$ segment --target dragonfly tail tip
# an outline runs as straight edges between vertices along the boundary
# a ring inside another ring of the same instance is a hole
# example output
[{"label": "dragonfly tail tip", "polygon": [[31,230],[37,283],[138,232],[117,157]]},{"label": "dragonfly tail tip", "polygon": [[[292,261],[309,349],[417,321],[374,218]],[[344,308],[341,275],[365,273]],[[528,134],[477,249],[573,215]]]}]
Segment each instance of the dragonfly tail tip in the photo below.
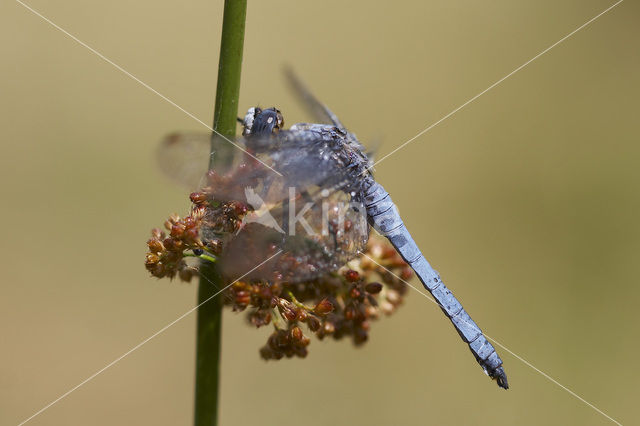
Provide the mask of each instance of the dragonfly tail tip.
[{"label": "dragonfly tail tip", "polygon": [[506,375],[502,366],[500,366],[493,372],[492,376],[496,381],[499,387],[503,388],[505,390],[509,388],[509,387]]}]

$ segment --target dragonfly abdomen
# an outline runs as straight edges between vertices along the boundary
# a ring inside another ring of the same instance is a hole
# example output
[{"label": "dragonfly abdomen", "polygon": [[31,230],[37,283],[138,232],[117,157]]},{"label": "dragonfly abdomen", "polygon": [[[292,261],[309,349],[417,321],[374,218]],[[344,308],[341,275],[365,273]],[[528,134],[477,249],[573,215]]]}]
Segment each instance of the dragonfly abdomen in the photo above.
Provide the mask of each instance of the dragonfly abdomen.
[{"label": "dragonfly abdomen", "polygon": [[372,181],[365,195],[365,205],[369,222],[373,226],[390,241],[402,257],[413,269],[425,288],[430,292],[445,314],[449,318],[461,337],[467,344],[478,362],[489,376],[495,379],[500,387],[507,389],[508,385],[506,375],[502,367],[502,361],[491,344],[452,293],[443,283],[439,275],[431,266],[421,252],[408,231],[387,191],[378,182]]}]

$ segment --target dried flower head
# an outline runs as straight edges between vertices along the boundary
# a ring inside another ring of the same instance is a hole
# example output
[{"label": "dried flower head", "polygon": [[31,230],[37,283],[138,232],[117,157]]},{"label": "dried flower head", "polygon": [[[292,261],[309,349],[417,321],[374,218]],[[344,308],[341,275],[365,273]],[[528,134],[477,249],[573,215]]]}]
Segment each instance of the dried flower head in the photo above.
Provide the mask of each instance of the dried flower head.
[{"label": "dried flower head", "polygon": [[[361,345],[368,340],[372,321],[383,315],[392,314],[402,303],[407,287],[403,281],[412,275],[411,269],[385,240],[374,236],[369,239],[365,251],[338,270],[299,283],[276,274],[269,280],[249,277],[245,280],[225,283],[228,287],[222,295],[225,305],[237,312],[245,311],[248,322],[257,328],[272,324],[275,329],[259,352],[263,359],[276,359],[307,356],[310,340],[304,330],[320,339],[330,337],[336,340],[349,337],[355,345]],[[200,191],[189,194],[193,205],[189,214],[184,219],[174,214],[164,223],[165,231],[153,228],[144,264],[152,275],[159,278],[177,276],[183,281],[189,281],[198,271],[197,265],[188,265],[188,258],[194,258],[215,263],[223,254],[230,237],[243,227],[243,218],[252,211],[252,207],[236,199],[243,187],[235,187],[235,182],[246,182],[249,167],[239,166],[232,173],[222,176],[209,171],[207,185]],[[241,241],[251,250],[252,241]]]}]

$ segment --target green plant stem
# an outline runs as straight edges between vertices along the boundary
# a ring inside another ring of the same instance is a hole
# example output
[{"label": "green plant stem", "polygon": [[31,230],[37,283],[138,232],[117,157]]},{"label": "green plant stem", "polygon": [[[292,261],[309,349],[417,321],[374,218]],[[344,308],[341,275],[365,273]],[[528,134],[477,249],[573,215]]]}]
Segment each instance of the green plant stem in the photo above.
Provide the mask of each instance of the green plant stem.
[{"label": "green plant stem", "polygon": [[298,301],[294,294],[290,291],[287,291],[287,293],[292,300],[292,303],[299,308],[303,309],[307,311],[313,311],[313,307],[309,307],[304,304],[303,303]]},{"label": "green plant stem", "polygon": [[211,255],[204,254],[198,255],[193,254],[189,253],[183,253],[183,257],[190,257],[199,258],[199,259],[214,263],[217,261],[217,258]]},{"label": "green plant stem", "polygon": [[213,263],[203,261],[200,268],[201,276],[198,293],[197,330],[196,363],[195,400],[194,425],[199,426],[213,426],[217,424],[218,410],[218,396],[222,310],[222,297],[213,295],[222,288],[222,282]]},{"label": "green plant stem", "polygon": [[[224,137],[232,140],[235,136],[237,124],[239,92],[240,84],[247,0],[225,0],[222,34],[214,115],[214,130]],[[227,141],[221,141],[219,135],[214,132],[212,136],[212,145],[211,150],[213,154],[210,158],[210,169],[216,167],[220,168],[229,165],[233,150],[238,149]]]},{"label": "green plant stem", "polygon": [[[218,422],[219,384],[222,310],[223,304],[220,295],[215,296],[223,287],[222,279],[214,263],[203,261],[201,265],[201,275],[198,292],[197,330],[194,422],[195,426],[216,426]],[[226,0],[225,2],[213,127],[215,131],[212,136],[212,153],[210,167],[220,169],[229,164],[232,152],[236,147],[216,136],[216,132],[231,140],[235,137],[240,81],[247,0]]]}]

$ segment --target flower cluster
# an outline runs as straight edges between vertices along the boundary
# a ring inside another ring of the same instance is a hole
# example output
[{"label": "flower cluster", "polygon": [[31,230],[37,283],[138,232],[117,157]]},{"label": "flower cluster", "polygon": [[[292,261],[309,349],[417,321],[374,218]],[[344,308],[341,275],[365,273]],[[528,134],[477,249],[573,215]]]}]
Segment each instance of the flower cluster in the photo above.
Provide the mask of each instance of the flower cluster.
[{"label": "flower cluster", "polygon": [[181,218],[175,214],[170,216],[164,225],[169,233],[168,237],[165,232],[158,228],[154,228],[151,233],[152,237],[147,241],[148,251],[145,260],[145,266],[152,275],[158,278],[168,277],[173,278],[177,275],[184,281],[190,281],[195,272],[185,261],[185,251],[190,250],[195,251],[202,250],[202,243],[199,237],[200,223],[202,219],[203,209],[194,209],[191,215]]},{"label": "flower cluster", "polygon": [[152,236],[147,242],[148,250],[145,261],[146,268],[152,275],[158,278],[168,277],[173,279],[177,274],[181,280],[189,282],[193,276],[197,274],[197,270],[186,263],[185,259],[189,257],[197,257],[203,260],[213,261],[222,252],[222,241],[216,237],[202,239],[201,234],[206,229],[220,230],[227,233],[236,231],[247,208],[244,204],[238,202],[210,203],[208,195],[202,192],[195,192],[190,195],[193,206],[189,215],[183,218],[174,213],[165,221],[164,226],[169,235],[158,228],[154,228],[151,232]]},{"label": "flower cluster", "polygon": [[[289,275],[275,274],[273,279],[248,277],[240,281],[222,283],[228,287],[222,295],[225,304],[235,311],[245,311],[249,323],[257,327],[271,324],[275,329],[259,352],[263,359],[276,359],[307,356],[310,340],[302,329],[307,329],[319,339],[330,337],[334,339],[350,338],[355,345],[361,345],[368,340],[371,322],[383,314],[390,315],[401,304],[407,289],[404,281],[411,277],[412,271],[387,241],[373,236],[367,244],[366,250],[337,271],[326,273],[318,277],[300,282],[288,279]],[[153,228],[144,265],[154,277],[177,277],[184,281],[190,281],[198,272],[197,266],[188,265],[187,258],[198,258],[202,261],[223,262],[226,244],[246,244],[245,255],[251,252],[251,233],[244,231],[245,240],[234,237],[243,226],[242,219],[251,211],[251,207],[238,200],[243,189],[241,185],[235,188],[237,182],[247,183],[248,169],[241,166],[230,175],[220,176],[210,171],[207,184],[201,191],[189,195],[193,204],[190,214],[183,218],[173,214],[164,224],[166,231]],[[287,259],[285,252],[280,259]]]},{"label": "flower cluster", "polygon": [[236,282],[225,293],[225,304],[231,306],[234,311],[248,311],[247,318],[250,323],[257,327],[273,323],[274,331],[259,352],[264,359],[280,359],[284,357],[305,357],[310,340],[302,331],[302,324],[320,339],[330,337],[337,340],[348,337],[357,345],[365,343],[368,339],[372,320],[379,318],[381,314],[391,315],[402,302],[407,289],[403,280],[410,278],[412,273],[409,267],[389,244],[379,238],[371,238],[365,252],[335,273],[326,274],[314,280],[302,283]]}]

